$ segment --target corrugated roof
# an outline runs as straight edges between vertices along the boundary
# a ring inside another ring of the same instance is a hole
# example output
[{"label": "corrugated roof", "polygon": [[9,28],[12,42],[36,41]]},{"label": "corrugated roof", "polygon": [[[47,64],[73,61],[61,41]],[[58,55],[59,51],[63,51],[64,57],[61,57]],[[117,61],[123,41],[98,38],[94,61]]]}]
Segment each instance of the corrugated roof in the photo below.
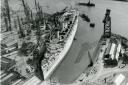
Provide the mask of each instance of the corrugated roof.
[{"label": "corrugated roof", "polygon": [[124,81],[125,77],[123,74],[119,74],[116,78],[114,82],[115,82],[116,85],[122,85],[120,84]]}]

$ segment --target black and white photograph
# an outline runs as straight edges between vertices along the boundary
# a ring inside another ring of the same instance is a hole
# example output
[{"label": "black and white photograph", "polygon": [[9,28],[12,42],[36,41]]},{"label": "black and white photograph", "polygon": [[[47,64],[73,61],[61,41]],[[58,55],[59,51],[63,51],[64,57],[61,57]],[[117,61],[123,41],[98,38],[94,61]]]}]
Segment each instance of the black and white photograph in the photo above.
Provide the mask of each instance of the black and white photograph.
[{"label": "black and white photograph", "polygon": [[0,52],[0,85],[128,85],[128,0],[0,0],[0,47],[1,47]]}]

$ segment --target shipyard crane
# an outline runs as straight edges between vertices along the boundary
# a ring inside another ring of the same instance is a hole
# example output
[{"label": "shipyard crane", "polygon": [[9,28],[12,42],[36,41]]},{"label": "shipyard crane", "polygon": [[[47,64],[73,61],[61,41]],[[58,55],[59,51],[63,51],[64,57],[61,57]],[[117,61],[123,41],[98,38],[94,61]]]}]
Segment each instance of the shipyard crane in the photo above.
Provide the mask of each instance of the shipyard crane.
[{"label": "shipyard crane", "polygon": [[24,8],[24,12],[28,23],[29,21],[30,23],[30,9],[27,3],[26,4],[24,0],[22,0],[22,4]]},{"label": "shipyard crane", "polygon": [[104,37],[105,37],[109,38],[111,35],[111,21],[110,12],[111,10],[110,9],[106,9],[106,12],[105,17],[103,21],[104,25]]},{"label": "shipyard crane", "polygon": [[6,27],[6,31],[11,31],[12,30],[11,27],[11,21],[10,10],[8,2],[8,0],[4,0],[4,8],[2,9],[5,22]]},{"label": "shipyard crane", "polygon": [[24,11],[26,18],[26,25],[29,26],[27,30],[27,35],[30,35],[31,31],[32,23],[31,25],[32,21],[32,11],[29,7],[27,3],[26,4],[24,0],[22,0],[22,4],[24,9]]},{"label": "shipyard crane", "polygon": [[20,38],[24,38],[25,36],[24,32],[23,34],[23,28],[22,30],[20,19],[18,15],[17,14],[17,18],[19,30],[20,37],[19,35]]},{"label": "shipyard crane", "polygon": [[35,1],[36,13],[38,10],[38,5],[36,0]]},{"label": "shipyard crane", "polygon": [[39,3],[40,2],[38,2],[35,0],[36,13],[36,17],[37,15],[36,19],[39,21],[43,21],[42,22],[44,21],[43,17],[44,19],[43,11],[42,13],[42,8]]},{"label": "shipyard crane", "polygon": [[2,8],[2,14],[4,17],[4,22],[6,29],[6,31],[9,31],[8,19],[6,15],[5,8]]}]

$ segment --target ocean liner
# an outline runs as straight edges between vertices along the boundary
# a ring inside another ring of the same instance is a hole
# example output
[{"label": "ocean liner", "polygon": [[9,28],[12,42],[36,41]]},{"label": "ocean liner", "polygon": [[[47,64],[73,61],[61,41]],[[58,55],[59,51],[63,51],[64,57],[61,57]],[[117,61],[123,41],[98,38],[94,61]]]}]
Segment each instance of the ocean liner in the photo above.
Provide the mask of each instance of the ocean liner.
[{"label": "ocean liner", "polygon": [[[41,62],[41,69],[43,73],[44,79],[48,79],[52,74],[53,72],[59,64],[64,58],[70,48],[72,43],[74,39],[75,34],[76,34],[78,22],[78,15],[79,15],[78,11],[74,10],[69,10],[65,12],[58,18],[58,20],[61,25],[59,27],[61,28],[56,28],[60,30],[55,30],[57,31],[51,33],[49,39],[48,38],[49,42],[47,43],[46,44],[47,49],[45,55],[44,53],[44,57],[47,59],[43,59]],[[54,27],[53,29],[55,29]]]}]

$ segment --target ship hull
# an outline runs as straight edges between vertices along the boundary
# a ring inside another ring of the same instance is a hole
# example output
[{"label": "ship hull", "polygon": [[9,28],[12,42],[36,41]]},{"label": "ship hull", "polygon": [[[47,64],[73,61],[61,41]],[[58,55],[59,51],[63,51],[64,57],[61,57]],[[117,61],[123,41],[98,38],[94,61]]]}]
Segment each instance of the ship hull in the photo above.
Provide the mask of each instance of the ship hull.
[{"label": "ship hull", "polygon": [[61,62],[62,61],[69,50],[71,46],[75,36],[77,30],[78,22],[78,17],[77,15],[77,19],[76,19],[73,27],[72,30],[71,34],[67,40],[66,45],[65,43],[64,48],[62,52],[59,52],[61,53],[57,56],[58,58],[54,64],[49,70],[47,73],[44,73],[44,78],[45,80],[49,78],[57,67]]}]

